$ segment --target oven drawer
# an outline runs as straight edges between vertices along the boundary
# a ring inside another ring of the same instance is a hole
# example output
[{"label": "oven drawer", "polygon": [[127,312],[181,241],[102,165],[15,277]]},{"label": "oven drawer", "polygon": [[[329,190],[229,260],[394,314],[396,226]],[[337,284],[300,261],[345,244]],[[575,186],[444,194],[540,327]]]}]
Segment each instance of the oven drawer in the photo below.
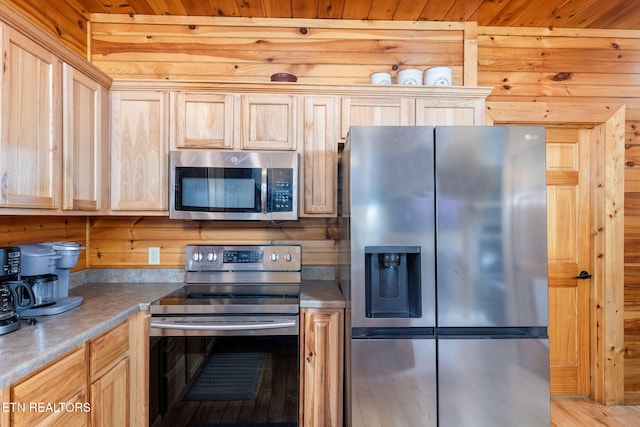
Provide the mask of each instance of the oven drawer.
[{"label": "oven drawer", "polygon": [[178,316],[150,317],[149,332],[150,336],[245,336],[268,335],[299,335],[299,315],[268,316]]}]

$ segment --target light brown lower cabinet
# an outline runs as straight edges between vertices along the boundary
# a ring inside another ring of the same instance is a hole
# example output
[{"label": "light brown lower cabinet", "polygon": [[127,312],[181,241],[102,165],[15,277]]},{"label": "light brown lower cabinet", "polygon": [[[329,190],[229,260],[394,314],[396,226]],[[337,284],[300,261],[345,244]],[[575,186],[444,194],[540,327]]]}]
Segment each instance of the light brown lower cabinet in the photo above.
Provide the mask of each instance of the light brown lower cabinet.
[{"label": "light brown lower cabinet", "polygon": [[91,384],[91,399],[92,407],[91,414],[92,426],[129,426],[129,400],[130,396],[129,389],[129,372],[130,366],[128,356],[110,370]]},{"label": "light brown lower cabinet", "polygon": [[146,370],[146,354],[144,346],[148,342],[145,315],[141,312],[102,334],[90,340],[8,387],[0,390],[0,401],[2,405],[0,416],[0,427],[19,426],[90,426],[97,427],[147,425],[146,406],[140,407],[139,402],[145,402],[147,383],[144,374]]},{"label": "light brown lower cabinet", "polygon": [[85,346],[82,345],[37,371],[26,378],[13,385],[10,392],[10,401],[12,405],[10,420],[11,426],[57,425],[64,426],[83,426],[88,425],[91,406],[87,406],[86,367]]},{"label": "light brown lower cabinet", "polygon": [[300,427],[341,427],[343,423],[343,359],[344,337],[344,310],[332,308],[307,308],[301,310],[300,343],[301,347],[300,376]]},{"label": "light brown lower cabinet", "polygon": [[108,331],[100,336],[89,341],[90,392],[92,426],[130,426],[130,347],[129,320]]}]

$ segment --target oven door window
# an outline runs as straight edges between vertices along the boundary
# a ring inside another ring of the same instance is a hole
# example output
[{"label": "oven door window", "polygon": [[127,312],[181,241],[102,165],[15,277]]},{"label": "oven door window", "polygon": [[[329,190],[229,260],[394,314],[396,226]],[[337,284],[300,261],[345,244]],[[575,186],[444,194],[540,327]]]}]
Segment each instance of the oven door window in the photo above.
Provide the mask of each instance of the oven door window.
[{"label": "oven door window", "polygon": [[299,347],[298,336],[224,337],[198,336],[177,337],[152,337],[150,341],[149,408],[149,425],[160,426],[285,426],[289,427],[298,426],[299,410]]},{"label": "oven door window", "polygon": [[176,210],[183,211],[226,212],[261,212],[261,190],[262,170],[258,168],[219,168],[197,167],[175,167],[175,190]]}]

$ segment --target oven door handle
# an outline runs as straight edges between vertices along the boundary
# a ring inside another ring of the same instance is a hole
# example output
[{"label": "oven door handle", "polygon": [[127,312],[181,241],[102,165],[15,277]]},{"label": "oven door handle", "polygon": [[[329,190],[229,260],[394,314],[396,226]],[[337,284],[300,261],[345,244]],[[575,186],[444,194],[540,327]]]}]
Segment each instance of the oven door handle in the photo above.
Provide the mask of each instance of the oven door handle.
[{"label": "oven door handle", "polygon": [[195,322],[183,323],[159,321],[151,321],[149,325],[154,328],[163,329],[190,330],[216,331],[233,330],[255,330],[274,329],[295,327],[297,323],[294,319],[293,321],[287,321],[268,323],[234,324],[214,324],[203,322]]}]

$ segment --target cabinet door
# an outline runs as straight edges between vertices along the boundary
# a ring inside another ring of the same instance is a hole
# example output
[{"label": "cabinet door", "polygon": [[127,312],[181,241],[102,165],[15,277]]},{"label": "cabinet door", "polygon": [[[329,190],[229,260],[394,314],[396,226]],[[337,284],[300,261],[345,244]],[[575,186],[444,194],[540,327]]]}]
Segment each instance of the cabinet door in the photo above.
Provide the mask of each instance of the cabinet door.
[{"label": "cabinet door", "polygon": [[112,96],[111,167],[111,209],[117,211],[168,211],[168,93],[152,91],[114,91]]},{"label": "cabinet door", "polygon": [[91,388],[91,421],[93,426],[130,426],[129,409],[129,402],[130,398],[129,389],[129,359],[128,357],[120,361],[120,362],[97,380],[92,383]]},{"label": "cabinet door", "polygon": [[420,98],[416,100],[416,125],[426,125],[430,126],[449,125],[484,125],[484,118],[485,114],[484,107],[485,105],[484,98],[472,98],[460,99],[439,97],[441,98]]},{"label": "cabinet door", "polygon": [[300,186],[300,198],[303,206],[300,212],[300,216],[335,216],[337,200],[337,170],[338,154],[336,129],[337,125],[337,103],[335,97],[307,96],[304,101],[303,121],[304,119],[302,153],[302,182]]},{"label": "cabinet door", "polygon": [[241,129],[240,148],[244,150],[296,150],[296,126],[297,122],[296,113],[296,97],[291,95],[263,94],[242,94],[240,98],[240,110]]},{"label": "cabinet door", "polygon": [[3,62],[1,102],[2,107],[0,149],[0,206],[56,209],[59,205],[60,184],[60,146],[61,136],[60,103],[61,93],[60,89],[61,65],[59,58],[10,27],[2,24],[2,58]]},{"label": "cabinet door", "polygon": [[56,425],[65,426],[84,426],[88,424],[88,417],[91,408],[87,406],[86,383],[87,379],[84,345],[57,360],[28,378],[14,385],[11,391],[11,401],[25,403],[26,407],[24,411],[12,411],[12,426]]},{"label": "cabinet door", "polygon": [[340,139],[345,140],[349,131],[350,126],[385,125],[389,126],[414,125],[415,107],[414,99],[400,98],[372,97],[342,97],[341,116],[341,132]]},{"label": "cabinet door", "polygon": [[301,309],[301,359],[300,364],[301,370],[300,425],[306,427],[339,427],[343,425],[343,372],[344,318],[342,309]]},{"label": "cabinet door", "polygon": [[195,93],[177,92],[176,97],[176,148],[217,148],[230,149],[234,147],[234,130],[233,103],[233,94]]},{"label": "cabinet door", "polygon": [[96,211],[105,210],[108,206],[107,191],[108,157],[108,91],[97,82],[65,63],[63,67],[63,209],[68,210]]}]

